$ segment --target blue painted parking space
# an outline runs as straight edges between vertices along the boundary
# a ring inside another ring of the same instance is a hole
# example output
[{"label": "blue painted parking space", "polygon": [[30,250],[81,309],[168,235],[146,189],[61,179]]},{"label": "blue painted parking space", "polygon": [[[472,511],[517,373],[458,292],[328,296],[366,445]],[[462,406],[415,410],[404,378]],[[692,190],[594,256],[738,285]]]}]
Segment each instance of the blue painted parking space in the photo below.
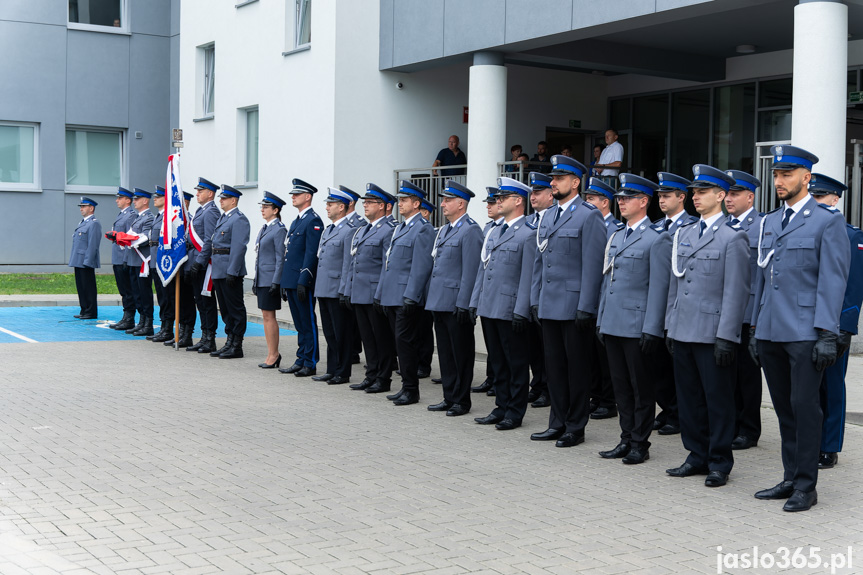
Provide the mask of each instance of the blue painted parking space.
[{"label": "blue painted parking space", "polygon": [[[122,318],[123,312],[121,306],[99,307],[99,320],[79,320],[72,317],[78,310],[77,306],[47,306],[45,307],[8,307],[0,308],[0,343],[24,343],[127,340],[139,338],[107,328],[108,323],[118,321]],[[264,336],[263,325],[249,322],[247,326],[246,337]],[[280,328],[280,335],[285,336],[297,335],[295,331]],[[219,318],[218,335],[224,335],[224,323]],[[201,335],[199,325],[196,325],[194,338],[198,339]],[[157,305],[154,315],[158,323],[159,309]],[[158,331],[160,326],[157,322],[153,328]]]}]

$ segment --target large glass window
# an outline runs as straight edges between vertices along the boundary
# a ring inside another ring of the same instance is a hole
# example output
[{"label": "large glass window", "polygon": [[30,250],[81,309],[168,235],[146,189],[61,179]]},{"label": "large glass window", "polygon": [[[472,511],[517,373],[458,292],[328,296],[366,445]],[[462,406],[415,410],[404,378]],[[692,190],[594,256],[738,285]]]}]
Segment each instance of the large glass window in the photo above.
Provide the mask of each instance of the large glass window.
[{"label": "large glass window", "polygon": [[122,179],[122,133],[118,132],[89,130],[78,128],[69,128],[66,132],[66,165],[67,187],[116,187],[121,185]]},{"label": "large glass window", "polygon": [[68,0],[68,17],[70,23],[94,26],[123,28],[125,24],[125,0]]},{"label": "large glass window", "polygon": [[655,179],[657,171],[666,171],[666,152],[668,129],[668,94],[660,94],[633,98],[633,140],[632,145],[633,155],[631,168],[634,173],[644,172],[645,176],[651,179]]},{"label": "large glass window", "polygon": [[24,124],[0,123],[0,189],[32,189],[37,187],[38,129],[35,124]]},{"label": "large glass window", "polygon": [[710,119],[710,89],[674,93],[672,97],[672,114],[670,168],[671,172],[683,175],[689,174],[693,165],[697,163],[705,163],[708,158]]},{"label": "large glass window", "polygon": [[785,109],[759,112],[758,141],[763,142],[787,141],[791,139],[792,121],[792,109]]},{"label": "large glass window", "polygon": [[754,173],[755,121],[755,83],[714,88],[713,133],[713,154],[711,165]]},{"label": "large glass window", "polygon": [[793,81],[792,78],[785,78],[776,80],[763,81],[759,83],[759,108],[769,107],[792,106]]},{"label": "large glass window", "polygon": [[630,110],[631,100],[628,98],[621,99],[610,101],[610,127],[611,127],[619,131],[631,129],[631,119]]},{"label": "large glass window", "polygon": [[246,110],[246,127],[245,150],[245,184],[256,184],[258,180],[259,134],[259,112],[257,108]]},{"label": "large glass window", "polygon": [[311,0],[295,0],[296,4],[296,19],[295,48],[309,44],[311,41]]},{"label": "large glass window", "polygon": [[202,107],[204,116],[212,116],[214,113],[215,73],[215,47],[213,43],[202,48],[203,54],[203,78]]}]

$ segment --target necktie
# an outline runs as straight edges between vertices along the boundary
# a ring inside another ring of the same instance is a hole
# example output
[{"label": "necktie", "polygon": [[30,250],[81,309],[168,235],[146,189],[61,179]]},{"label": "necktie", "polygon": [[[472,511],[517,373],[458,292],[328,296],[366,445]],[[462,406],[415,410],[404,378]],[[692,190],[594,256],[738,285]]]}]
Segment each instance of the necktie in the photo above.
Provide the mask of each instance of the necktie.
[{"label": "necktie", "polygon": [[624,241],[625,242],[630,236],[633,230],[629,227],[627,227],[625,232]]},{"label": "necktie", "polygon": [[668,219],[666,219],[664,223],[664,228],[667,232],[672,224],[672,221],[669,217]]},{"label": "necktie", "polygon": [[553,220],[553,224],[556,224],[558,221],[563,212],[563,208],[559,207],[555,214],[555,216]]},{"label": "necktie", "polygon": [[370,223],[365,226],[364,225],[363,231],[360,237],[361,238],[365,237],[365,236],[372,228],[372,224]]},{"label": "necktie", "polygon": [[503,223],[501,227],[500,233],[500,237],[502,237],[508,228],[509,227],[507,223]]},{"label": "necktie", "polygon": [[701,238],[707,226],[706,222],[703,220],[701,220],[700,223],[699,238]]},{"label": "necktie", "polygon": [[781,226],[783,230],[785,229],[794,213],[793,209],[789,207],[789,208],[786,209],[784,217],[781,223]]},{"label": "necktie", "polygon": [[449,223],[447,223],[444,230],[443,231],[442,235],[442,239],[446,239],[450,232],[453,226]]},{"label": "necktie", "polygon": [[399,231],[403,231],[406,226],[406,222],[402,222],[400,226]]},{"label": "necktie", "polygon": [[734,226],[739,225],[740,221],[738,218],[733,218],[731,222],[732,225]]}]

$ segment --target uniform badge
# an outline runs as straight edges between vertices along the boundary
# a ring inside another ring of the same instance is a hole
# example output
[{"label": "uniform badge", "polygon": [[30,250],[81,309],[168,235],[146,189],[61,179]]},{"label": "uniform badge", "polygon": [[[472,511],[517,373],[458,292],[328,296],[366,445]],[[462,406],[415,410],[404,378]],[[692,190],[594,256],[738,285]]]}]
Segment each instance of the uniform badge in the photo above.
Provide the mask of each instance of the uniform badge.
[{"label": "uniform badge", "polygon": [[715,225],[712,227],[713,231],[714,231],[718,230],[718,226]]},{"label": "uniform badge", "polygon": [[803,214],[804,216],[808,216],[810,214],[810,210],[806,209],[807,210],[804,210]]},{"label": "uniform badge", "polygon": [[645,229],[645,225],[643,224],[638,228],[643,231]]},{"label": "uniform badge", "polygon": [[460,228],[463,222],[462,221],[458,221],[460,222],[456,225],[457,229],[459,226]]},{"label": "uniform badge", "polygon": [[576,206],[574,203],[570,208],[570,211],[573,212],[575,210]]},{"label": "uniform badge", "polygon": [[620,177],[619,178],[621,183],[624,184],[626,183],[626,175],[624,174],[625,175],[620,175]]},{"label": "uniform badge", "polygon": [[691,244],[687,242],[681,242],[680,245],[686,247],[691,247]]},{"label": "uniform badge", "polygon": [[781,162],[783,154],[783,147],[781,146],[776,146],[776,160],[777,162]]},{"label": "uniform badge", "polygon": [[693,172],[696,177],[700,175],[700,167],[697,165],[693,167]]}]

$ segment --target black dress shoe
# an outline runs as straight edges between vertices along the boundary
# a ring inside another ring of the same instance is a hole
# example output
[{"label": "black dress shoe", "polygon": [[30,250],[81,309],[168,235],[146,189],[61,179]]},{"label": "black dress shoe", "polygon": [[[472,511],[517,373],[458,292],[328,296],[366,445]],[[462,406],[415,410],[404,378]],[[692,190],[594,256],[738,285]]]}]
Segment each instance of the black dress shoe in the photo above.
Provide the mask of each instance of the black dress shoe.
[{"label": "black dress shoe", "polygon": [[664,426],[665,422],[659,419],[655,419],[653,423],[653,430],[658,430]]},{"label": "black dress shoe", "polygon": [[521,422],[517,422],[511,419],[505,419],[495,425],[496,430],[510,430],[515,429],[521,426]]},{"label": "black dress shoe", "polygon": [[550,441],[559,439],[564,433],[563,429],[548,428],[545,431],[531,434],[530,439],[536,441]]},{"label": "black dress shoe", "polygon": [[447,412],[446,411],[446,416],[453,417],[462,416],[468,414],[470,410],[470,407],[467,407],[460,404],[453,404]]},{"label": "black dress shoe", "polygon": [[542,392],[537,400],[531,403],[531,407],[536,408],[542,408],[550,406],[550,400],[547,392]]},{"label": "black dress shoe", "polygon": [[486,395],[492,397],[496,396],[496,393],[493,387],[486,392]]},{"label": "black dress shoe", "polygon": [[493,383],[491,378],[487,378],[483,383],[477,386],[471,388],[471,392],[478,393],[484,393],[493,388]]},{"label": "black dress shoe", "polygon": [[838,453],[822,452],[819,454],[818,467],[820,469],[829,469],[834,467],[838,462]]},{"label": "black dress shoe", "polygon": [[757,446],[757,440],[750,439],[749,437],[742,435],[737,435],[732,442],[731,446],[732,450],[743,450],[748,449],[752,447]]},{"label": "black dress shoe", "polygon": [[80,319],[82,314],[75,314],[73,317],[77,319]]},{"label": "black dress shoe", "polygon": [[727,482],[728,474],[724,472],[714,470],[709,472],[705,480],[705,486],[710,487],[715,487],[724,486]]},{"label": "black dress shoe", "polygon": [[267,369],[271,369],[278,368],[282,358],[280,353],[276,361],[272,364],[268,364],[265,362],[258,364],[259,369],[260,368]]},{"label": "black dress shoe", "polygon": [[584,442],[584,437],[583,433],[579,434],[573,433],[564,433],[556,442],[555,446],[561,448],[568,447],[572,447],[580,444]]},{"label": "black dress shoe", "polygon": [[787,499],[794,493],[793,482],[789,480],[787,481],[783,481],[771,488],[756,492],[754,497],[763,500],[770,500]]},{"label": "black dress shoe", "polygon": [[680,428],[679,424],[667,423],[659,429],[657,433],[660,435],[674,435],[680,433]]},{"label": "black dress shoe", "polygon": [[618,414],[616,407],[609,408],[600,406],[590,414],[590,418],[599,420],[602,419],[606,419],[616,417]]},{"label": "black dress shoe", "polygon": [[813,506],[817,504],[817,492],[814,490],[810,492],[805,492],[795,489],[783,507],[783,511],[792,512],[804,511],[808,510]]},{"label": "black dress shoe", "polygon": [[432,378],[431,381],[432,383],[437,384],[442,384],[442,379],[440,378]]},{"label": "black dress shoe", "polygon": [[598,409],[599,405],[599,404],[592,401],[590,402],[589,403],[589,414],[591,414]]},{"label": "black dress shoe", "polygon": [[474,419],[476,423],[482,425],[487,425],[496,424],[504,420],[500,417],[496,416],[492,414],[490,414],[484,417],[479,417]]},{"label": "black dress shoe", "polygon": [[328,381],[334,377],[331,373],[326,373],[310,378],[314,381]]},{"label": "black dress shoe", "polygon": [[442,412],[448,411],[451,408],[452,404],[444,400],[437,404],[427,406],[427,411]]},{"label": "black dress shoe", "polygon": [[541,393],[540,391],[533,389],[532,388],[529,392],[527,402],[531,403],[535,401],[540,397]]},{"label": "black dress shoe", "polygon": [[628,443],[621,443],[611,450],[605,451],[600,451],[599,454],[601,457],[607,459],[622,458],[626,456],[630,453],[631,447]]},{"label": "black dress shoe", "polygon": [[366,378],[361,382],[352,384],[348,387],[353,390],[364,390],[372,386],[374,382]]},{"label": "black dress shoe", "polygon": [[91,319],[97,319],[97,316],[93,315],[80,315],[78,319],[86,320]]},{"label": "black dress shoe", "polygon": [[640,446],[634,447],[630,450],[629,454],[622,458],[622,463],[629,465],[644,463],[646,461],[650,458],[648,449]]},{"label": "black dress shoe", "polygon": [[402,406],[414,404],[418,403],[420,397],[419,390],[403,390],[401,396],[393,401],[393,404],[397,406]]},{"label": "black dress shoe", "polygon": [[279,372],[281,373],[288,374],[293,374],[301,370],[303,366],[296,364],[286,368],[279,368]]},{"label": "black dress shoe", "polygon": [[404,392],[404,388],[401,388],[397,393],[388,395],[386,397],[387,401],[388,400],[394,401],[398,399],[402,396]]},{"label": "black dress shoe", "polygon": [[349,383],[349,378],[342,376],[335,376],[326,381],[328,385],[339,385]]},{"label": "black dress shoe", "polygon": [[316,369],[305,366],[301,368],[301,369],[294,373],[295,377],[305,377],[312,376],[316,374]]},{"label": "black dress shoe", "polygon": [[[365,389],[365,392],[368,393],[373,394],[386,392],[391,390],[391,382],[376,381],[372,385]],[[387,396],[388,398],[391,396]]]},{"label": "black dress shoe", "polygon": [[420,379],[424,379],[429,377],[430,375],[430,371],[426,371],[420,370],[417,374],[417,378]]},{"label": "black dress shoe", "polygon": [[695,466],[689,463],[685,463],[678,467],[665,470],[667,474],[674,477],[686,477],[696,475],[704,475],[708,474],[708,469],[705,467],[701,467]]}]

